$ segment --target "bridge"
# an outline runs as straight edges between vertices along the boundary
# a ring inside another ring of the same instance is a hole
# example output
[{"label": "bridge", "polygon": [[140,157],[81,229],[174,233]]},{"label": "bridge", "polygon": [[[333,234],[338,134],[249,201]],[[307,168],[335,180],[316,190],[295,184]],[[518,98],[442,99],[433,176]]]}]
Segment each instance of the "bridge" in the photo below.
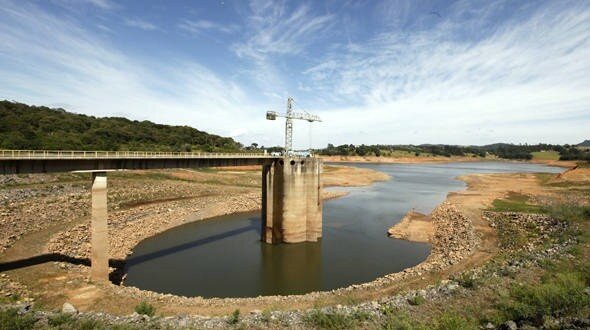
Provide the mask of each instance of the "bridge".
[{"label": "bridge", "polygon": [[91,280],[100,282],[108,281],[109,269],[107,211],[107,173],[111,171],[124,170],[246,166],[258,165],[262,167],[262,222],[261,241],[271,244],[316,241],[322,236],[322,202],[321,195],[322,187],[320,177],[323,165],[321,159],[311,157],[303,158],[292,156],[279,157],[261,153],[214,153],[180,152],[112,151],[17,150],[0,150],[0,175],[17,174],[63,172],[87,172],[92,174],[91,200]]}]

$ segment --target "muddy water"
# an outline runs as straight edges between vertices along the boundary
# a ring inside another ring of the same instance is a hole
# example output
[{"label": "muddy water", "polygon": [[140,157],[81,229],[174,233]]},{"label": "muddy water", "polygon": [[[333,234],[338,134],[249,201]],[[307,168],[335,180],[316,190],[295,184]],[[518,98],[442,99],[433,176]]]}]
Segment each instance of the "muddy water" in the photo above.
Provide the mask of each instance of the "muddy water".
[{"label": "muddy water", "polygon": [[464,183],[455,179],[459,175],[474,173],[524,172],[559,172],[563,169],[531,164],[486,162],[482,163],[461,163],[426,165],[406,164],[354,164],[387,173],[393,177],[391,181],[377,183],[368,187],[350,188],[349,196],[324,202],[324,236],[319,243],[268,245],[260,242],[260,212],[224,216],[180,226],[141,242],[128,259],[126,285],[159,292],[188,296],[219,297],[245,297],[281,294],[301,294],[313,291],[328,290],[373,280],[378,277],[416,265],[428,256],[430,249],[428,244],[408,242],[387,237],[386,230],[412,208],[420,212],[427,213],[444,200],[447,192],[465,189]]}]

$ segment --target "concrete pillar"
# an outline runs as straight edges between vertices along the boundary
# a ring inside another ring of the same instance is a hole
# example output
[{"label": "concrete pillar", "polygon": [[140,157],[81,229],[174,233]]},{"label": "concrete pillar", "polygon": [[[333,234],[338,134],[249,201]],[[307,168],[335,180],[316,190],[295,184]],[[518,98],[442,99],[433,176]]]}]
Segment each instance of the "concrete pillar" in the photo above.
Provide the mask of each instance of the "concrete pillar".
[{"label": "concrete pillar", "polygon": [[104,282],[108,281],[109,272],[108,239],[107,214],[107,172],[93,172],[92,195],[91,230],[91,281]]},{"label": "concrete pillar", "polygon": [[304,158],[286,157],[263,167],[262,241],[273,244],[284,242],[289,243],[295,243],[309,241],[316,241],[321,237],[322,227],[322,209],[320,176],[322,164],[321,160],[314,158]]}]

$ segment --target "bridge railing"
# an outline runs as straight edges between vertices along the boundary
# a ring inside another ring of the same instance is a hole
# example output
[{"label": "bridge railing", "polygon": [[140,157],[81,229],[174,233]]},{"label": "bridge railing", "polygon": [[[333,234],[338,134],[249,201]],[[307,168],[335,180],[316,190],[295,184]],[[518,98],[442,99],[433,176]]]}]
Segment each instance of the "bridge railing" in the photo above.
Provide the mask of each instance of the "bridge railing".
[{"label": "bridge railing", "polygon": [[160,152],[138,151],[76,151],[54,150],[0,150],[0,159],[118,159],[126,159],[135,158],[139,159],[146,158],[150,159],[167,158],[273,158],[274,156],[262,153],[212,153],[190,152]]}]

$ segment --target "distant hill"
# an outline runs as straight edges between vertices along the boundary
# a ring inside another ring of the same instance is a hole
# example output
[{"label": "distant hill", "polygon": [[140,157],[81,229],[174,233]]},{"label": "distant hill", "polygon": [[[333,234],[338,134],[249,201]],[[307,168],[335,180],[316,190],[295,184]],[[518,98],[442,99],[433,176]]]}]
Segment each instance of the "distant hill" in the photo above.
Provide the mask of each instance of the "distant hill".
[{"label": "distant hill", "polygon": [[160,151],[234,151],[242,148],[241,144],[228,137],[222,137],[204,132],[188,126],[175,126],[156,124],[149,121],[133,121],[125,118],[115,117],[109,117],[101,118],[68,112],[62,109],[53,109],[42,106],[32,106],[4,100],[0,102],[0,149],[31,149],[54,150],[131,150]]},{"label": "distant hill", "polygon": [[590,140],[587,140],[583,141],[584,142],[578,144],[578,146],[589,147],[590,147]]}]

